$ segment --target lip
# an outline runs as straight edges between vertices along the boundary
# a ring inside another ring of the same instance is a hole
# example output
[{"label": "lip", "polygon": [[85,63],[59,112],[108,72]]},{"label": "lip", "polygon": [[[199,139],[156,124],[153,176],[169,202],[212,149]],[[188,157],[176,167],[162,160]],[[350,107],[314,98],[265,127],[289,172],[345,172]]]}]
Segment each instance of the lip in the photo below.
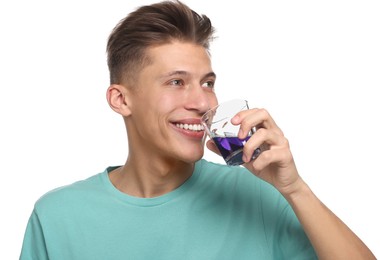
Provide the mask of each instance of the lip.
[{"label": "lip", "polygon": [[183,119],[172,121],[173,124],[179,123],[186,124],[201,124],[201,119],[199,118],[185,118],[187,119]]},{"label": "lip", "polygon": [[170,122],[171,127],[176,131],[183,135],[192,139],[196,139],[199,140],[203,139],[205,131],[203,130],[199,131],[195,131],[183,129],[176,126],[176,124],[180,123],[181,124],[200,124],[201,126],[201,120],[197,118],[186,118],[188,119],[183,119],[177,120]]}]

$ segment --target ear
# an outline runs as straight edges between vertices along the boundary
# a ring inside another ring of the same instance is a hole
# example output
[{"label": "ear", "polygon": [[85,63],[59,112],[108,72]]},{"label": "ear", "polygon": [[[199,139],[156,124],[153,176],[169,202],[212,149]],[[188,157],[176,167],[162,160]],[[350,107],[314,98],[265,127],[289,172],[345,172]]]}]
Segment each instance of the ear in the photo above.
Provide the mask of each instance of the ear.
[{"label": "ear", "polygon": [[108,87],[106,94],[107,100],[109,105],[114,111],[123,116],[128,116],[132,113],[131,112],[129,105],[127,92],[128,92],[126,87],[122,86],[123,85],[112,84],[112,85]]}]

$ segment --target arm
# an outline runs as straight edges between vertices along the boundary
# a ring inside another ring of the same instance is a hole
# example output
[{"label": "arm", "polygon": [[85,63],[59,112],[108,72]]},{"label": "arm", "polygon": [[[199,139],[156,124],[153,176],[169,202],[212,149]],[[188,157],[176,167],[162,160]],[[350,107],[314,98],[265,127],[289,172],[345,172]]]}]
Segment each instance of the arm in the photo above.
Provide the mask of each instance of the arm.
[{"label": "arm", "polygon": [[29,219],[25,233],[24,237],[21,251],[19,259],[21,260],[36,259],[42,260],[49,259],[47,252],[43,231],[37,214],[33,211]]},{"label": "arm", "polygon": [[[253,138],[249,139],[244,148],[244,154],[243,158],[245,162],[244,166],[254,174],[273,185],[285,198],[289,202],[314,248],[317,254],[319,259],[375,259],[375,257],[363,242],[336,216],[319,200],[299,175],[292,155],[290,150],[288,141],[284,136],[281,130],[276,124],[267,111],[263,109],[253,109],[246,111],[239,112],[232,120],[232,124],[240,125],[239,139],[246,137],[249,131],[253,126],[257,126],[258,129]],[[266,146],[259,157],[252,162],[250,159],[255,148]],[[210,150],[217,151],[211,141],[206,144]]]},{"label": "arm", "polygon": [[376,259],[375,257],[362,241],[331,211],[319,200],[305,183],[300,179],[300,187],[294,193],[285,195],[285,197],[292,207],[296,214],[320,259]]}]

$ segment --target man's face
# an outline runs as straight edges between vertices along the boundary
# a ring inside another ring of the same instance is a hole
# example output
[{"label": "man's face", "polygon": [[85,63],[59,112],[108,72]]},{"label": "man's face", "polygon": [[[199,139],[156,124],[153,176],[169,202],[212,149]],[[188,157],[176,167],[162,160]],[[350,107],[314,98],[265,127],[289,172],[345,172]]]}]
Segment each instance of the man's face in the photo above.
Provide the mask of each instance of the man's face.
[{"label": "man's face", "polygon": [[131,88],[135,89],[129,93],[131,115],[127,119],[127,129],[129,137],[130,147],[141,156],[155,158],[161,158],[165,160],[178,160],[186,162],[195,162],[203,156],[204,148],[204,132],[201,127],[200,118],[207,110],[217,104],[217,99],[214,90],[215,75],[212,70],[209,55],[203,47],[188,43],[175,42],[168,44],[152,47],[147,50],[151,63],[140,71],[136,85]]}]

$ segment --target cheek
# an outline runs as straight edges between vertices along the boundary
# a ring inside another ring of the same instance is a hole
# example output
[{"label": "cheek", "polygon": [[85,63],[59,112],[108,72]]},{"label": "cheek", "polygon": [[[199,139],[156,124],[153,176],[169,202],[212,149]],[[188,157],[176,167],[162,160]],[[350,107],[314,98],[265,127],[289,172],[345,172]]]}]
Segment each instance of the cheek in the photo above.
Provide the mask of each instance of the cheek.
[{"label": "cheek", "polygon": [[156,103],[157,110],[163,113],[167,113],[175,109],[180,103],[183,99],[183,97],[181,97],[178,95],[174,95],[174,93],[170,94],[164,94],[162,95],[156,100],[157,104]]}]

